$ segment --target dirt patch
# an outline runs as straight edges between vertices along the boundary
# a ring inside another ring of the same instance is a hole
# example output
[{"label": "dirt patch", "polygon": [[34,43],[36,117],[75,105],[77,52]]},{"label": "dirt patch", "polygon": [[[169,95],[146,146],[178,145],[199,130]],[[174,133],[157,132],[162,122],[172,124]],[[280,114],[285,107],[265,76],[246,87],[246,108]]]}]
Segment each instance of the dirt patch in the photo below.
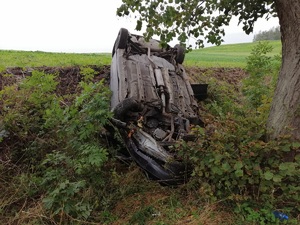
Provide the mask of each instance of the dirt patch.
[{"label": "dirt patch", "polygon": [[[70,67],[44,67],[24,68],[18,67],[8,68],[4,71],[0,73],[0,91],[6,86],[10,85],[18,81],[27,76],[30,76],[34,70],[42,71],[47,74],[58,74],[58,79],[59,83],[57,87],[57,94],[62,95],[69,94],[73,94],[77,93],[77,89],[78,83],[82,80],[83,76],[81,72],[80,66],[74,66]],[[219,80],[225,81],[231,84],[235,84],[239,83],[241,79],[245,78],[247,74],[243,69],[239,68],[210,68],[188,67],[186,71],[190,78],[193,84],[202,80],[204,80],[200,77],[213,77]],[[109,65],[103,66],[99,66],[91,65],[90,67],[96,72],[94,77],[94,81],[98,81],[104,78],[107,85],[109,81],[110,67]]]},{"label": "dirt patch", "polygon": [[[6,86],[11,85],[28,76],[31,76],[33,71],[35,70],[43,72],[46,74],[58,74],[57,80],[58,78],[57,95],[74,94],[78,92],[77,88],[79,83],[83,78],[83,74],[82,74],[80,66],[73,66],[71,67],[42,67],[26,68],[16,67],[12,68],[8,68],[4,71],[0,73],[0,91]],[[110,72],[110,66],[98,66],[92,65],[88,67],[93,69],[95,71],[94,82],[104,79],[107,84]]]},{"label": "dirt patch", "polygon": [[224,81],[230,84],[236,85],[243,79],[248,76],[247,72],[244,70],[240,68],[204,68],[194,67],[190,67],[185,69],[190,78],[192,83],[198,83],[198,82],[206,79],[212,77],[216,78],[216,79]]}]

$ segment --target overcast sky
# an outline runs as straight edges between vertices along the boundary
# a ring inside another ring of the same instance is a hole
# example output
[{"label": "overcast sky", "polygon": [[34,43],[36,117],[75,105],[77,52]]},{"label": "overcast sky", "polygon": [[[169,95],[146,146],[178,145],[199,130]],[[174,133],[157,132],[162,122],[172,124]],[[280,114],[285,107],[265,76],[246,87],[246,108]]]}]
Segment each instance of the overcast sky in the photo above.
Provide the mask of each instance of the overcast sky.
[{"label": "overcast sky", "polygon": [[[127,28],[131,33],[139,33],[134,31],[135,23],[134,19],[116,17],[116,8],[121,5],[121,0],[112,0],[108,1],[98,0],[0,0],[0,27],[1,31],[0,36],[0,49],[11,50],[24,50],[35,51],[60,52],[92,53],[111,52],[115,39],[121,27]],[[226,29],[225,44],[234,43],[251,42],[253,38],[253,34],[248,36],[243,33],[241,27],[237,27],[237,19]],[[268,21],[260,20],[255,26],[254,34],[263,30],[267,30],[278,25],[278,20],[274,18]]]}]

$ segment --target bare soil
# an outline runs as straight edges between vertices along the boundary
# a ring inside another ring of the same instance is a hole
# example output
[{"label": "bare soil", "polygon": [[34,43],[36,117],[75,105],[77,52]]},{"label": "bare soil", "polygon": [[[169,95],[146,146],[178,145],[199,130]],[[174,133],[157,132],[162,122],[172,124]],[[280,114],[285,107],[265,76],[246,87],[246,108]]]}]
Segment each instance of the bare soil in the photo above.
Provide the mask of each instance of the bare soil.
[{"label": "bare soil", "polygon": [[226,82],[230,84],[237,85],[241,80],[247,76],[247,72],[244,70],[240,68],[221,68],[223,67],[217,68],[208,68],[192,67],[188,67],[190,68],[186,68],[186,71],[189,76],[190,77],[192,82],[197,82],[197,80],[203,80],[203,77],[210,78],[208,77],[213,77],[219,80],[221,80]]},{"label": "bare soil", "polygon": [[[83,76],[81,73],[80,66],[74,66],[70,67],[43,67],[27,68],[15,67],[11,68],[7,68],[4,72],[0,73],[0,91],[6,86],[10,85],[32,74],[32,71],[36,70],[44,72],[46,74],[58,74],[58,79],[57,94],[60,95],[71,94],[75,94],[77,91],[77,87],[80,81],[82,80]],[[96,73],[94,77],[94,82],[104,79],[108,83],[110,70],[110,66],[96,66],[92,65],[88,67],[93,69]]]},{"label": "bare soil", "polygon": [[[0,91],[6,86],[10,85],[18,81],[27,76],[30,76],[34,70],[42,71],[47,74],[58,74],[58,79],[59,83],[57,87],[57,94],[62,95],[69,94],[73,94],[77,92],[77,88],[78,84],[82,79],[82,75],[79,66],[74,66],[70,67],[46,67],[24,68],[18,67],[8,68],[4,71],[0,73]],[[237,68],[208,68],[190,67],[185,69],[190,78],[192,82],[197,82],[199,77],[203,76],[210,76],[227,82],[231,84],[236,84],[242,79],[248,75],[243,69]],[[98,66],[93,65],[88,66],[96,71],[94,78],[94,82],[104,79],[107,84],[109,83],[110,66]]]}]

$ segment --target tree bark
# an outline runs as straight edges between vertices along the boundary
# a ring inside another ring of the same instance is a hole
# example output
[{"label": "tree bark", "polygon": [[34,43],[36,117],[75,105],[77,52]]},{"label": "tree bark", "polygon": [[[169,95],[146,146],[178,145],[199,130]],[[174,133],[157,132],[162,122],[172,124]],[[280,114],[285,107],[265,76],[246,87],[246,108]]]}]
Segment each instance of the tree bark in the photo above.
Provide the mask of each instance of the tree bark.
[{"label": "tree bark", "polygon": [[268,139],[275,139],[283,135],[291,135],[291,138],[295,140],[300,140],[300,0],[275,0],[276,8],[278,15],[281,30],[282,52],[282,62],[281,69],[277,83],[270,113],[267,124],[267,128],[269,132]]}]

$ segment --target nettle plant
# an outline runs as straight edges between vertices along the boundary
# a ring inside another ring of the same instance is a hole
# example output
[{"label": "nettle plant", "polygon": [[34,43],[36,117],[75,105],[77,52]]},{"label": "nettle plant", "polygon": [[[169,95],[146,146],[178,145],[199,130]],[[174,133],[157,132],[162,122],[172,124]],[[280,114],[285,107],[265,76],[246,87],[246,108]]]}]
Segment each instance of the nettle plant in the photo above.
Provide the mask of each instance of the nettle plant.
[{"label": "nettle plant", "polygon": [[14,140],[16,144],[11,146],[11,152],[13,161],[23,167],[28,168],[35,173],[38,193],[45,193],[43,201],[47,210],[53,215],[68,215],[78,218],[87,218],[99,200],[94,198],[94,192],[101,190],[104,184],[103,175],[103,167],[108,158],[108,151],[102,135],[105,130],[104,126],[108,123],[111,113],[109,109],[110,90],[102,81],[95,83],[91,82],[92,71],[88,70],[87,79],[79,83],[77,96],[58,96],[55,91],[57,84],[57,75],[34,71],[30,77],[26,77],[21,83],[6,87],[1,92],[3,111],[1,116],[5,129],[9,134],[9,138]]},{"label": "nettle plant", "polygon": [[[248,60],[248,68],[257,68],[263,63],[265,75],[258,70],[249,76],[242,87],[247,92],[241,92],[227,83],[214,80],[219,85],[213,84],[209,90],[213,92],[203,105],[204,110],[202,112],[205,128],[194,128],[194,132],[199,136],[196,142],[183,142],[179,145],[180,153],[194,165],[194,169],[191,184],[195,183],[198,187],[200,196],[211,201],[221,201],[234,204],[235,212],[243,216],[244,221],[265,223],[276,221],[271,211],[278,210],[288,213],[292,218],[299,214],[300,208],[299,204],[300,198],[299,194],[300,156],[290,157],[300,146],[299,142],[291,142],[289,137],[284,136],[279,139],[267,142],[265,141],[266,133],[265,125],[271,102],[262,100],[271,98],[273,88],[270,84],[269,79],[264,79],[268,76],[273,77],[276,72],[271,70],[269,59],[265,56],[269,48],[262,44],[258,44],[264,47],[264,51],[259,47],[254,48]],[[264,89],[269,86],[271,90],[265,91],[255,89]],[[290,219],[291,224],[297,220]],[[258,99],[253,98],[255,95]]]}]

